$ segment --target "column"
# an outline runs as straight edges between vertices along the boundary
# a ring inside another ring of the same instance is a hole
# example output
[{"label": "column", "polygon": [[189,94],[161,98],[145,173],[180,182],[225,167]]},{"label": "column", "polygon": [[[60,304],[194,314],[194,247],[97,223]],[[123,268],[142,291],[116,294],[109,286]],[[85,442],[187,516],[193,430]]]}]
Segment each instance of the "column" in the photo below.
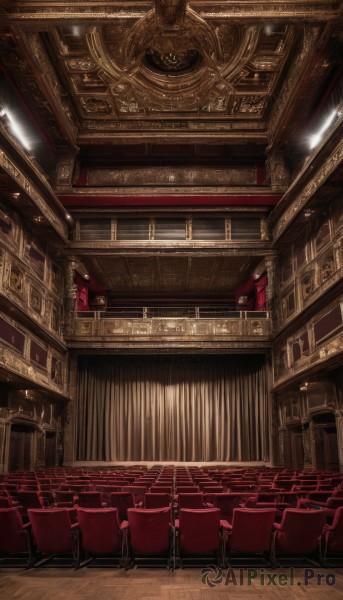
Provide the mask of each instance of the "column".
[{"label": "column", "polygon": [[71,466],[74,464],[76,456],[75,439],[75,426],[77,417],[76,410],[76,401],[77,369],[77,360],[75,356],[72,356],[70,360],[69,377],[69,383],[68,387],[71,399],[71,401],[66,404],[64,408],[63,421],[63,464],[66,466]]},{"label": "column", "polygon": [[335,413],[336,420],[337,436],[338,451],[339,459],[339,463],[340,471],[343,472],[343,410],[336,410]]},{"label": "column", "polygon": [[67,262],[66,277],[66,286],[65,309],[65,333],[67,336],[72,334],[75,315],[76,295],[77,288],[74,281],[75,277],[76,260],[75,257],[70,257]]}]

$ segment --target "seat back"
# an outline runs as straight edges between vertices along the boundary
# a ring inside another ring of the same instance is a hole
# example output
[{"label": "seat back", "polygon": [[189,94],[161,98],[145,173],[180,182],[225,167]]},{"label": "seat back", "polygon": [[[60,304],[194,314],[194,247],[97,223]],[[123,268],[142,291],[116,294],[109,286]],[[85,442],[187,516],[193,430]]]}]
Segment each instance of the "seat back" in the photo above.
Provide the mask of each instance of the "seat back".
[{"label": "seat back", "polygon": [[111,505],[113,508],[117,508],[118,512],[118,516],[120,521],[127,520],[128,516],[127,515],[127,510],[130,508],[134,508],[135,505],[133,493],[129,492],[125,492],[112,492],[110,496],[111,498]]},{"label": "seat back", "polygon": [[53,494],[56,502],[65,502],[74,503],[76,496],[74,492],[66,490],[54,490]]},{"label": "seat back", "polygon": [[28,551],[28,543],[26,533],[23,527],[21,516],[17,508],[0,508],[0,552],[9,553],[18,553]]},{"label": "seat back", "polygon": [[179,545],[181,553],[200,555],[211,553],[219,549],[220,512],[218,508],[200,509],[193,509],[181,508],[179,514]]},{"label": "seat back", "polygon": [[129,492],[133,494],[135,501],[135,502],[139,503],[140,502],[144,502],[144,498],[145,494],[147,491],[147,487],[145,486],[136,486],[132,485],[130,486],[123,486],[122,489],[123,492]]},{"label": "seat back", "polygon": [[288,508],[284,511],[280,527],[275,536],[275,549],[284,552],[288,552],[297,554],[302,553],[311,553],[318,547],[325,524],[327,514],[325,510],[307,509],[300,509]]},{"label": "seat back", "polygon": [[122,534],[120,528],[118,516],[118,512],[116,508],[78,508],[78,522],[82,537],[82,545],[85,551],[94,554],[107,554],[120,552],[122,547]]},{"label": "seat back", "polygon": [[233,512],[232,527],[232,531],[230,541],[230,549],[234,551],[251,553],[266,552],[270,549],[271,535],[272,529],[276,514],[276,509],[269,508],[263,509],[255,508],[251,509],[247,508],[235,508]]},{"label": "seat back", "polygon": [[1,495],[0,498],[0,508],[9,508],[13,507],[11,500],[8,496],[5,496]]},{"label": "seat back", "polygon": [[170,495],[167,493],[146,493],[145,496],[145,508],[160,508],[169,507],[170,505]]},{"label": "seat back", "polygon": [[217,507],[220,511],[221,519],[229,520],[227,521],[231,522],[232,520],[233,512],[234,508],[238,508],[240,505],[240,496],[236,494],[232,493],[225,493],[220,493],[210,494],[206,497],[213,505],[216,509]]},{"label": "seat back", "polygon": [[44,504],[41,496],[39,492],[35,491],[19,490],[17,493],[18,499],[25,512],[30,508],[43,508]]},{"label": "seat back", "polygon": [[336,497],[332,497],[328,498],[327,503],[327,507],[331,509],[335,509],[341,507],[339,506],[343,506],[343,497],[335,496]]},{"label": "seat back", "polygon": [[86,491],[88,492],[79,492],[78,497],[78,504],[80,507],[91,508],[101,508],[102,506],[102,496],[101,492],[90,492]]},{"label": "seat back", "polygon": [[334,519],[330,530],[325,533],[326,539],[326,543],[327,547],[326,549],[328,553],[334,553],[339,552],[343,554],[343,505],[336,510]]},{"label": "seat back", "polygon": [[47,553],[65,553],[73,551],[73,539],[71,526],[71,522],[68,510],[61,508],[57,509],[28,509],[29,518],[32,528],[32,533],[37,547],[40,552]]},{"label": "seat back", "polygon": [[200,493],[180,493],[178,497],[179,509],[183,508],[202,509],[203,507],[203,494],[202,492]]},{"label": "seat back", "polygon": [[130,536],[130,545],[135,554],[150,554],[154,555],[166,553],[170,546],[170,528],[169,526],[170,512],[169,508],[143,509],[138,508],[136,509],[128,509],[128,516]]}]

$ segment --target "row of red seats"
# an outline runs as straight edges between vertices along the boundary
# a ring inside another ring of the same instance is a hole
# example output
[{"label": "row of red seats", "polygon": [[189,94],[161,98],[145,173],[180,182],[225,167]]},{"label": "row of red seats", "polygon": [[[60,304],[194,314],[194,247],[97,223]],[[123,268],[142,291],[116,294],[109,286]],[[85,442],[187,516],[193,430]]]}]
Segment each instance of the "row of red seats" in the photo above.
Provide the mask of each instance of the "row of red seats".
[{"label": "row of red seats", "polygon": [[[31,472],[29,479],[22,479],[21,474],[9,474],[2,484],[3,488],[0,503],[3,507],[21,505],[24,515],[28,508],[32,508],[52,505],[57,506],[72,506],[77,503],[81,506],[100,507],[112,503],[111,494],[127,492],[133,493],[136,506],[166,506],[167,502],[178,507],[178,494],[187,492],[188,506],[195,508],[206,506],[212,501],[211,494],[219,496],[228,489],[236,494],[240,501],[240,505],[244,504],[244,493],[252,506],[266,506],[275,504],[279,512],[287,507],[295,506],[300,498],[325,504],[333,518],[334,509],[342,504],[340,488],[334,489],[326,483],[326,489],[307,486],[293,486],[287,493],[287,487],[281,479],[286,478],[294,482],[294,475],[311,478],[331,475],[329,473],[305,474],[291,472],[287,473],[273,470],[214,470],[210,473],[198,468],[169,467],[149,470],[144,469],[124,471],[113,473],[113,470],[101,470],[102,479],[94,480],[94,470],[65,470],[62,478],[60,470]],[[232,481],[254,479],[255,483],[260,482],[262,477],[278,478],[280,487],[254,484],[244,485],[233,484]],[[231,475],[231,483],[227,486],[218,484],[218,476],[224,482],[223,473],[227,476]],[[53,482],[51,475],[60,472],[59,483]],[[342,475],[336,473],[336,482],[342,482]],[[109,475],[119,478],[109,480]],[[230,500],[223,498],[221,502]],[[105,480],[107,485],[102,485]]]},{"label": "row of red seats", "polygon": [[327,565],[331,556],[343,554],[343,506],[337,510],[333,524],[329,527],[325,522],[325,511],[310,509],[285,509],[281,523],[275,522],[275,509],[234,509],[231,522],[222,519],[218,508],[194,509],[181,509],[179,518],[174,524],[170,523],[170,509],[128,509],[128,521],[119,521],[117,508],[93,509],[29,509],[29,522],[24,525],[16,508],[0,509],[0,552],[10,554],[25,554],[28,566],[41,566],[50,559],[51,555],[70,554],[76,568],[85,565],[92,559],[106,556],[117,560],[119,565],[128,568],[141,559],[162,559],[170,567],[182,566],[185,561],[203,558],[216,560],[220,566],[228,566],[236,553],[250,556],[266,552],[274,567],[280,556],[316,555],[321,564]]}]

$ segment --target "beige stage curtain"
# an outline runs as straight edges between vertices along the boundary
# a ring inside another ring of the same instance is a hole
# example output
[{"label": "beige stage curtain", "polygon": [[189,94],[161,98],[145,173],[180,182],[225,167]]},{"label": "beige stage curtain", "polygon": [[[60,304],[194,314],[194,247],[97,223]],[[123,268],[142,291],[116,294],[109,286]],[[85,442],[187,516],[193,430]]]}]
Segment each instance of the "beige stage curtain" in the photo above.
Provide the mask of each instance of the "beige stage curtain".
[{"label": "beige stage curtain", "polygon": [[268,434],[267,391],[265,358],[261,356],[237,357],[137,357],[81,357],[79,363],[77,413],[77,460],[139,461],[251,461],[268,459]]}]

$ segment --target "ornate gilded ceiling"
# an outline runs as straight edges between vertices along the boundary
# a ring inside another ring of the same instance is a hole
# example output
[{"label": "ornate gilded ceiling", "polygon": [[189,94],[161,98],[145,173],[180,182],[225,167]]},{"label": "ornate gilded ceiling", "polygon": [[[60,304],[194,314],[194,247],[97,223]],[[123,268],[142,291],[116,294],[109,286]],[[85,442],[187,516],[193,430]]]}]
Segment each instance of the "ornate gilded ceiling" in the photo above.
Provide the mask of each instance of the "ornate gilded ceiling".
[{"label": "ornate gilded ceiling", "polygon": [[1,3],[0,40],[0,67],[52,151],[56,167],[49,180],[60,197],[94,195],[96,204],[99,195],[117,196],[202,195],[207,197],[239,193],[248,198],[252,195],[284,194],[297,168],[297,156],[301,155],[312,117],[329,91],[331,78],[342,59],[343,35],[343,0],[306,0],[300,4],[294,1],[274,0],[251,2],[247,0],[150,0],[76,0],[72,3],[68,0],[6,0]]},{"label": "ornate gilded ceiling", "polygon": [[[50,2],[24,0],[6,3],[5,19],[2,26],[2,60],[39,116],[47,134],[57,147],[73,148],[88,144],[133,143],[151,140],[186,143],[223,141],[241,145],[252,142],[264,150],[268,144],[278,146],[290,135],[289,124],[292,120],[292,134],[302,127],[334,62],[333,49],[340,35],[341,3],[308,1],[301,4],[273,1],[265,3],[203,1],[167,0],[152,2],[74,2],[72,6],[65,0]],[[311,95],[312,101],[304,102]]]}]

